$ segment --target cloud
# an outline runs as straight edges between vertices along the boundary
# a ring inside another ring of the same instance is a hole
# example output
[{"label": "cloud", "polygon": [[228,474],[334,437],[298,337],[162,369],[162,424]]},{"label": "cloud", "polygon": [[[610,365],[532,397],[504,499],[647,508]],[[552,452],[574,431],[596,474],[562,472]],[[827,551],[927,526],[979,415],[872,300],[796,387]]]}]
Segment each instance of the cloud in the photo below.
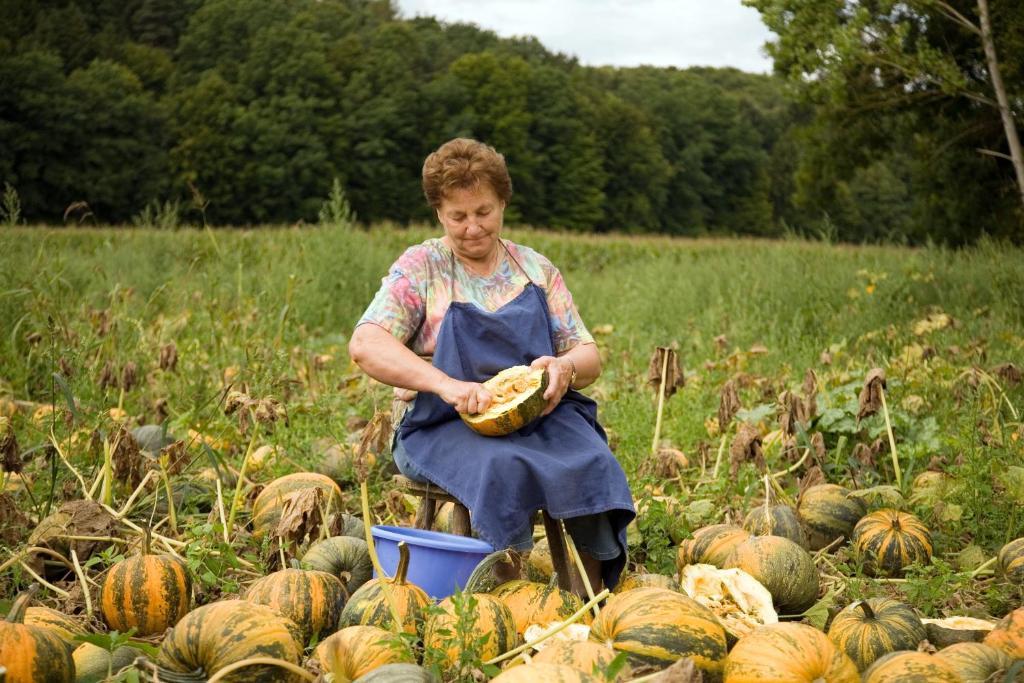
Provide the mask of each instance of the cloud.
[{"label": "cloud", "polygon": [[529,35],[537,37],[548,49],[574,55],[585,65],[635,66],[645,64],[660,66],[732,66],[745,70],[765,73],[771,71],[771,61],[763,54],[763,45],[772,35],[761,23],[758,11],[741,4],[739,0],[396,0],[404,16],[429,15],[448,22],[471,22],[504,36]]}]

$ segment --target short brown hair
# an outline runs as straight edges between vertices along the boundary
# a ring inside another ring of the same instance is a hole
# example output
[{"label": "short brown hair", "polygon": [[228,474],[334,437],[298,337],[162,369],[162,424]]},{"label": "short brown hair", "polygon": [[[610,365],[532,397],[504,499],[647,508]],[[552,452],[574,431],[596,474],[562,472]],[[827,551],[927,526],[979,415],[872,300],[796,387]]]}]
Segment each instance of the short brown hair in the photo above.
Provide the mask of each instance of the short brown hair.
[{"label": "short brown hair", "polygon": [[426,158],[422,171],[422,186],[427,202],[436,210],[451,190],[471,188],[486,184],[493,190],[500,200],[507,204],[512,195],[512,185],[504,157],[489,145],[469,138],[455,138],[443,144]]}]

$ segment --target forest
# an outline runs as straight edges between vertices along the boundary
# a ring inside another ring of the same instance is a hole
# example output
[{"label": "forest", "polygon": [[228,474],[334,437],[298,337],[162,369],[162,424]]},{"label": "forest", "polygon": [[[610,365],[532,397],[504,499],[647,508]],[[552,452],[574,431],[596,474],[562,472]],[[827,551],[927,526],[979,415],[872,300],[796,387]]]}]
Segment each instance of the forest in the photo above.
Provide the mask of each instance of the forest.
[{"label": "forest", "polygon": [[[406,224],[430,218],[418,184],[424,156],[451,136],[473,136],[493,145],[507,157],[516,190],[506,219],[513,223],[566,231],[703,235],[803,236],[837,241],[966,244],[985,234],[1019,241],[1024,234],[1023,199],[990,83],[974,2],[863,2],[751,0],[777,38],[767,48],[776,65],[773,76],[717,68],[589,67],[528,37],[506,39],[474,25],[404,17],[389,0],[2,0],[0,9],[0,164],[5,224],[239,225],[316,223],[334,185],[361,222]],[[1024,15],[1013,1],[993,0],[990,19],[1012,118],[1018,121],[1024,108]]]}]

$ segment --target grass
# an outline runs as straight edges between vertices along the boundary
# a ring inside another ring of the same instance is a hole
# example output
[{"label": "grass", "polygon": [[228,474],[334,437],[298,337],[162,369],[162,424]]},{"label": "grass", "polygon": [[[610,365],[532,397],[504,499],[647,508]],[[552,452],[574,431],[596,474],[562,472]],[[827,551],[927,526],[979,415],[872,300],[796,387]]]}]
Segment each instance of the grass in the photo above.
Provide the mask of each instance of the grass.
[{"label": "grass", "polygon": [[[940,505],[923,508],[936,534],[938,553],[948,559],[973,542],[989,556],[1004,542],[1024,533],[1024,476],[1020,418],[1024,406],[1022,386],[997,377],[998,390],[972,367],[991,373],[1002,362],[1024,366],[1024,251],[991,241],[967,250],[835,246],[798,241],[698,240],[574,236],[510,229],[507,237],[537,248],[560,267],[605,356],[605,373],[592,391],[638,498],[667,495],[681,502],[683,513],[656,503],[642,525],[634,556],[663,571],[670,568],[674,551],[669,535],[725,518],[740,519],[762,493],[761,472],[746,462],[735,477],[708,477],[720,441],[714,423],[721,385],[738,377],[744,416],[766,432],[775,429],[775,399],[783,390],[798,388],[808,369],[817,373],[820,409],[832,411],[816,423],[827,444],[823,468],[829,480],[865,486],[893,481],[881,416],[855,422],[856,396],[868,368],[884,367],[889,381],[888,398],[905,478],[910,480],[929,465],[950,470],[963,485]],[[217,404],[227,376],[253,396],[274,395],[288,408],[288,422],[265,437],[289,455],[265,475],[314,464],[312,442],[319,436],[345,440],[351,417],[367,418],[390,401],[386,388],[362,378],[344,355],[348,336],[390,264],[405,247],[435,234],[435,229],[376,226],[370,231],[323,228],[265,228],[258,230],[153,230],[9,228],[0,233],[0,396],[57,406],[54,415],[15,418],[22,450],[41,449],[51,428],[70,445],[75,430],[110,425],[109,409],[119,405],[138,422],[154,421],[163,412],[177,435],[190,428],[230,440],[239,456],[247,441]],[[648,358],[656,345],[676,344],[689,384],[667,402],[662,439],[685,454],[691,465],[670,478],[651,472],[649,451],[655,416],[653,394],[645,385]],[[126,391],[99,383],[105,365],[116,375],[130,361],[138,366],[139,383]],[[850,459],[854,444],[881,438],[885,447],[868,463]],[[953,317],[954,325],[917,335],[914,325],[938,312]],[[160,348],[173,342],[179,355],[175,371],[158,368]],[[1005,606],[1006,594],[986,584],[983,599],[994,612]],[[34,483],[35,499],[45,499],[51,483],[42,467]],[[769,452],[767,466],[775,471],[790,464]],[[63,408],[70,393],[77,402],[76,418]],[[914,587],[942,586],[933,574]],[[796,477],[783,477],[783,484],[794,494]],[[60,470],[56,490],[72,477]]]}]

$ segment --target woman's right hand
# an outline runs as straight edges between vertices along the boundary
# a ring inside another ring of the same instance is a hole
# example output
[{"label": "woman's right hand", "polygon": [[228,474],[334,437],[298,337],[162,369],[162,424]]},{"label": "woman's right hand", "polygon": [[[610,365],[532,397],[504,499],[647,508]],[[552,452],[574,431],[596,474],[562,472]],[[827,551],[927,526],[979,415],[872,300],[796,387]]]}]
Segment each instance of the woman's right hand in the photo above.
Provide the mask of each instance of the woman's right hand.
[{"label": "woman's right hand", "polygon": [[465,382],[446,377],[436,392],[440,398],[453,407],[457,412],[471,415],[485,412],[491,404],[492,398],[489,392],[479,383]]}]

